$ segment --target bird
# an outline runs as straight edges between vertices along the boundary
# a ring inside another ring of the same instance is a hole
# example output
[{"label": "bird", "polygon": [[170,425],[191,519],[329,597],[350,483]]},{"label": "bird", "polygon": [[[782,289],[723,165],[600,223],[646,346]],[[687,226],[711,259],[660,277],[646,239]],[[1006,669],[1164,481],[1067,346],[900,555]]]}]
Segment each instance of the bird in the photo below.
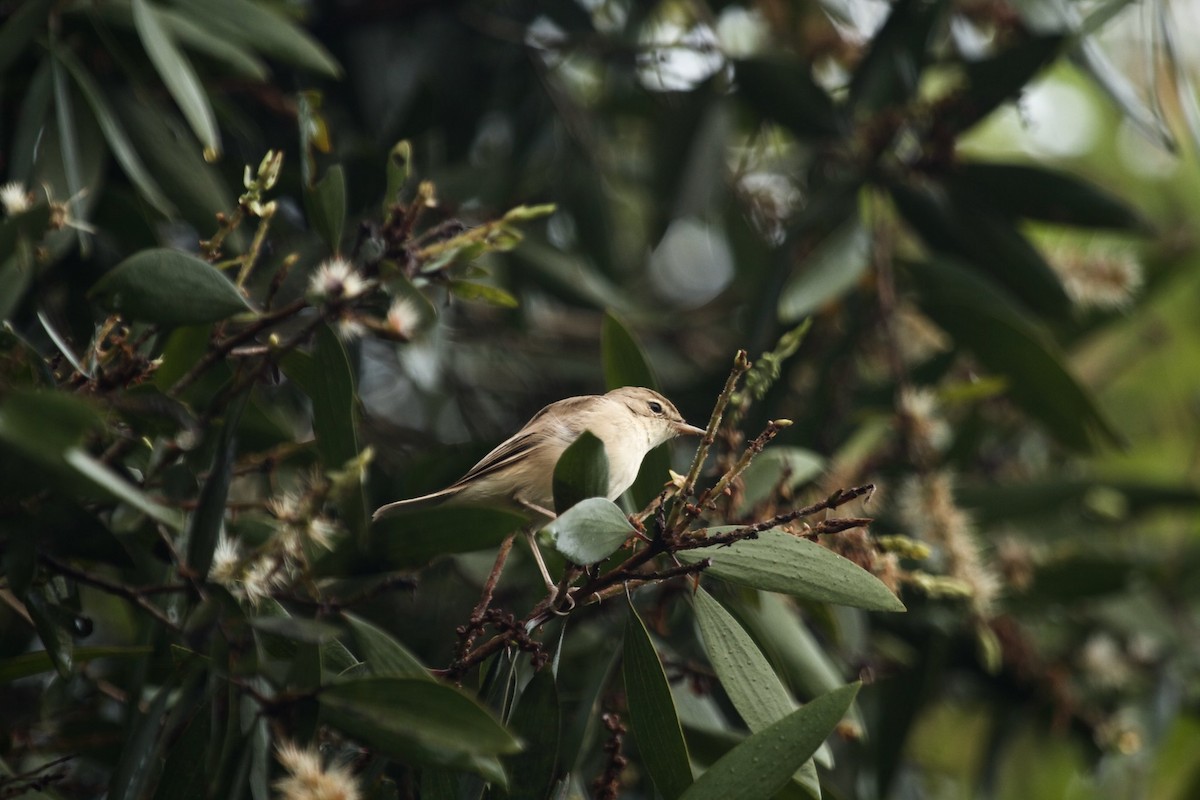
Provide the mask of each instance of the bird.
[{"label": "bird", "polygon": [[[681,434],[703,435],[706,430],[687,423],[673,404],[657,391],[643,387],[621,387],[603,394],[572,397],[551,403],[535,414],[522,428],[482,458],[462,478],[444,489],[414,498],[387,503],[374,512],[373,521],[399,512],[442,505],[505,508],[532,512],[534,525],[554,519],[553,472],[560,456],[586,429],[601,440],[608,460],[608,485],[605,497],[614,501],[632,485],[647,452]],[[533,524],[526,531],[547,587],[555,587],[533,540]]]}]

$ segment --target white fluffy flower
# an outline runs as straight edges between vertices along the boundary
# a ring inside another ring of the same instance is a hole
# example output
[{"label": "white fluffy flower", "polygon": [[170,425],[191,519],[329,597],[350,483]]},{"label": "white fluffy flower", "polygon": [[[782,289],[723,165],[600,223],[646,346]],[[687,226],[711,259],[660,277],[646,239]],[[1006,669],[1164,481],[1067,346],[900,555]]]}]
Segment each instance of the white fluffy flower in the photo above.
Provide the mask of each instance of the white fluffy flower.
[{"label": "white fluffy flower", "polygon": [[324,767],[319,754],[315,748],[302,748],[293,743],[285,741],[277,746],[276,757],[288,774],[273,784],[283,800],[359,800],[361,793],[352,773],[345,765],[335,764]]},{"label": "white fluffy flower", "polygon": [[22,183],[13,181],[0,186],[0,203],[8,216],[14,216],[30,209],[33,204],[33,196]]},{"label": "white fluffy flower", "polygon": [[318,301],[352,299],[362,294],[368,287],[368,283],[349,261],[339,256],[335,256],[322,263],[311,277],[309,285],[309,296]]},{"label": "white fluffy flower", "polygon": [[210,579],[227,587],[231,586],[239,574],[242,557],[238,541],[229,537],[222,531],[219,536],[209,573]]},{"label": "white fluffy flower", "polygon": [[396,334],[410,339],[422,321],[421,311],[417,303],[410,298],[405,297],[394,300],[388,310],[386,318],[387,327]]}]

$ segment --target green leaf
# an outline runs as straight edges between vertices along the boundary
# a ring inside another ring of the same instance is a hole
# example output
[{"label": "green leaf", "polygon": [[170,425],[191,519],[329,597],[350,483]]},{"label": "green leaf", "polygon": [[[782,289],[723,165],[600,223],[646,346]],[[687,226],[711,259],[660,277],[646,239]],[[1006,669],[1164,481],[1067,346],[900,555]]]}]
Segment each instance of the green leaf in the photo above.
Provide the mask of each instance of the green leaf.
[{"label": "green leaf", "polygon": [[378,565],[381,570],[397,567],[412,567],[424,565],[437,556],[493,548],[528,521],[525,516],[508,511],[486,508],[441,507],[416,510],[384,519],[372,526],[374,545],[383,556]]},{"label": "green leaf", "polygon": [[811,757],[840,721],[856,695],[861,684],[854,683],[819,697],[798,710],[745,740],[703,773],[683,796],[684,800],[725,800],[732,797],[770,797],[785,785],[796,770]]},{"label": "green leaf", "polygon": [[[280,362],[284,373],[299,385],[312,401],[313,426],[318,452],[326,469],[337,470],[358,457],[360,450],[358,430],[360,416],[353,369],[344,345],[326,324],[317,329],[316,342],[312,358],[296,350],[290,353]],[[339,507],[349,530],[365,534],[368,519],[365,490],[360,481],[339,500]]]},{"label": "green leaf", "polygon": [[[83,154],[80,147],[79,132],[74,115],[74,106],[63,68],[59,60],[50,58],[54,100],[55,118],[63,171],[70,198],[81,196],[86,187],[83,172]],[[77,229],[75,233],[81,249],[86,251],[87,242],[82,231]],[[56,28],[51,28],[50,40],[53,46],[57,41]]]},{"label": "green leaf", "polygon": [[582,565],[589,565],[602,561],[618,549],[635,531],[620,508],[604,497],[593,497],[581,501],[559,516],[546,527],[557,550],[574,563]]},{"label": "green leaf", "polygon": [[1093,449],[1097,435],[1113,442],[1119,442],[1118,436],[1087,391],[1066,369],[1063,357],[1050,337],[1017,308],[994,285],[947,259],[912,264],[907,267],[914,274],[922,308],[940,326],[973,352],[987,368],[1009,379],[1009,395],[1029,414],[1043,423],[1049,433],[1067,446],[1083,451]]},{"label": "green leaf", "polygon": [[985,117],[1005,101],[1017,97],[1041,70],[1058,57],[1066,38],[1059,34],[1026,37],[1016,44],[993,56],[980,60],[968,62],[963,66],[968,86],[954,104],[948,107],[941,121],[953,130],[962,132]]},{"label": "green leaf", "polygon": [[1066,173],[1031,165],[970,162],[959,164],[950,178],[950,184],[956,192],[975,196],[983,204],[989,204],[1013,218],[1028,219],[1089,228],[1143,231],[1149,230],[1149,224],[1119,198]]},{"label": "green leaf", "polygon": [[0,224],[0,262],[4,261],[17,252],[17,243],[23,240],[31,244],[41,241],[42,237],[50,226],[50,206],[46,203],[41,203],[26,211],[6,217]]},{"label": "green leaf", "polygon": [[40,29],[46,25],[51,0],[27,0],[19,5],[0,29],[0,73],[4,72],[24,51],[26,47]]},{"label": "green leaf", "polygon": [[522,745],[495,718],[473,700],[449,686],[419,678],[384,678],[372,677],[334,684],[322,690],[318,698],[324,721],[383,755],[419,766],[442,766],[474,772],[495,783],[505,784],[505,776],[495,756],[518,752]]},{"label": "green leaf", "polygon": [[658,384],[651,367],[641,347],[624,323],[613,312],[609,311],[605,313],[601,331],[601,351],[606,387],[610,390],[627,386],[638,386],[658,391]]},{"label": "green leaf", "polygon": [[449,282],[449,289],[454,296],[464,300],[478,302],[503,308],[515,308],[519,306],[518,299],[505,290],[495,286],[470,281],[454,279]]},{"label": "green leaf", "polygon": [[[667,800],[674,800],[684,795],[693,780],[686,745],[666,675],[644,624],[631,604],[624,636],[623,676],[631,725],[644,764],[660,794]],[[751,796],[732,794],[726,796]]]},{"label": "green leaf", "polygon": [[[0,684],[7,684],[17,680],[58,669],[48,650],[40,650],[0,659]],[[82,664],[98,658],[118,658],[139,659],[152,654],[152,648],[145,646],[89,646],[72,648],[72,661],[76,664]]]},{"label": "green leaf", "polygon": [[521,694],[509,719],[509,724],[515,734],[525,742],[525,749],[509,760],[512,788],[508,796],[512,800],[540,800],[547,797],[556,772],[560,740],[560,704],[556,681],[552,670],[543,668],[532,677]]},{"label": "green leaf", "polygon": [[[748,634],[722,606],[702,589],[698,589],[692,599],[704,649],[734,707],[754,733],[764,730],[796,709],[796,704],[781,680]],[[819,798],[822,792],[814,770],[796,772],[794,778],[812,795]]]},{"label": "green leaf", "polygon": [[387,161],[387,180],[383,208],[384,213],[388,212],[391,205],[400,202],[402,192],[411,178],[413,154],[411,143],[407,140],[402,140],[394,145],[389,153]]},{"label": "green leaf", "polygon": [[[761,532],[757,540],[743,540],[726,547],[685,550],[677,553],[677,558],[684,563],[695,563],[706,558],[713,562],[703,574],[736,584],[787,594],[819,602],[826,602],[879,611],[904,611],[905,607],[895,595],[874,576],[849,560],[813,542],[776,530]],[[709,535],[735,530],[736,526],[709,528]]]},{"label": "green leaf", "polygon": [[334,165],[329,168],[321,180],[314,186],[305,190],[305,201],[310,221],[332,251],[339,252],[346,214],[346,188],[344,171],[341,165]]},{"label": "green leaf", "polygon": [[[601,331],[601,352],[606,387],[610,390],[627,386],[637,386],[658,390],[658,382],[642,348],[624,323],[610,310],[605,313]],[[644,458],[637,477],[629,492],[635,508],[643,508],[658,496],[668,478],[671,465],[670,442],[652,449]]]},{"label": "green leaf", "polygon": [[55,48],[54,55],[71,74],[93,114],[111,151],[125,173],[144,198],[164,216],[173,217],[176,213],[176,209],[163,193],[153,175],[148,171],[122,125],[113,112],[102,90],[86,69],[67,48]]},{"label": "green leaf", "polygon": [[177,41],[191,49],[225,64],[240,76],[256,81],[266,81],[271,73],[265,63],[240,44],[218,34],[208,27],[175,9],[158,9],[158,20]]},{"label": "green leaf", "polygon": [[249,619],[250,626],[267,634],[296,642],[318,644],[334,640],[339,634],[339,629],[333,624],[313,619],[283,615],[256,616]]},{"label": "green leaf", "polygon": [[928,60],[935,29],[943,15],[948,0],[899,0],[891,6],[887,20],[871,41],[870,48],[855,70],[850,86],[849,106],[859,113],[872,113],[888,106],[903,104],[915,93],[923,69]]},{"label": "green leaf", "polygon": [[1052,318],[1061,318],[1070,311],[1070,301],[1057,275],[1038,252],[1016,229],[1010,221],[991,210],[973,203],[971,198],[949,192],[944,185],[931,181],[905,183],[889,186],[897,211],[932,249],[957,257],[1002,285],[1034,311]]},{"label": "green leaf", "polygon": [[555,509],[560,515],[582,500],[606,496],[609,488],[609,476],[608,461],[603,441],[586,429],[577,439],[566,448],[556,464],[552,484]]},{"label": "green leaf", "polygon": [[803,448],[772,446],[754,458],[741,477],[744,485],[741,508],[750,509],[766,498],[778,487],[782,485],[793,489],[810,481],[819,476],[825,468],[825,459],[815,452]]},{"label": "green leaf", "polygon": [[113,773],[107,796],[113,800],[134,800],[141,797],[152,772],[158,765],[155,754],[161,740],[162,724],[167,711],[167,705],[176,689],[173,678],[169,679],[160,687],[143,714],[139,712],[137,704],[133,704],[130,710],[131,716],[128,737],[121,743],[119,760]]},{"label": "green leaf", "polygon": [[365,664],[370,674],[377,677],[420,678],[432,680],[427,670],[416,657],[392,636],[382,629],[365,620],[349,613],[344,612],[343,617],[350,627],[358,656]]},{"label": "green leaf", "polygon": [[208,97],[187,56],[180,50],[159,17],[161,12],[147,0],[131,0],[134,23],[147,54],[167,89],[178,105],[193,131],[205,148],[207,157],[214,157],[221,152],[220,136]]},{"label": "green leaf", "polygon": [[205,702],[194,710],[179,736],[172,744],[166,755],[162,770],[162,776],[154,795],[155,800],[205,800],[210,790],[210,774],[208,770],[207,755],[211,737],[214,718],[214,710],[210,702]]},{"label": "green leaf", "polygon": [[217,321],[251,308],[235,285],[212,265],[192,255],[171,249],[157,248],[141,251],[124,260],[98,280],[88,292],[88,296],[108,310],[119,312],[131,319],[170,325],[186,325]]},{"label": "green leaf", "polygon": [[216,34],[292,65],[334,78],[341,77],[341,67],[321,44],[291,19],[270,7],[245,0],[183,0],[181,10]]},{"label": "green leaf", "polygon": [[870,229],[855,218],[827,236],[813,252],[801,262],[797,270],[787,281],[780,293],[778,305],[779,320],[785,324],[795,323],[846,293],[859,282],[870,264],[872,238]]},{"label": "green leaf", "polygon": [[[164,102],[144,95],[135,95],[132,91],[113,88],[110,100],[140,156],[183,218],[201,230],[209,230],[216,213],[228,211],[237,201],[237,195],[230,188],[217,168],[203,159],[201,146],[179,115]],[[236,229],[227,241],[231,249],[241,251],[250,240]]]},{"label": "green leaf", "polygon": [[[776,593],[756,593],[755,602],[746,602],[731,606],[738,619],[752,636],[795,696],[811,697],[831,691],[844,684],[842,675],[788,601]],[[853,719],[858,720],[857,711],[852,707],[850,714]]]},{"label": "green leaf", "polygon": [[176,511],[158,504],[150,499],[138,488],[128,482],[109,467],[80,448],[74,447],[65,451],[63,455],[64,460],[74,471],[113,498],[129,505],[175,530],[181,530],[183,526],[182,516]]},{"label": "green leaf", "polygon": [[47,595],[48,589],[44,586],[32,586],[26,594],[25,605],[35,629],[45,648],[45,652],[60,676],[64,679],[68,679],[72,676],[74,662],[73,651],[74,643],[70,632],[57,618],[56,607]]},{"label": "green leaf", "polygon": [[743,99],[763,117],[779,123],[801,139],[824,138],[836,135],[843,129],[837,110],[831,98],[813,79],[811,65],[793,57],[788,58],[770,57],[737,61],[735,65],[739,97]]},{"label": "green leaf", "polygon": [[797,705],[766,659],[748,634],[724,608],[703,589],[697,589],[693,597],[693,603],[702,642],[709,659],[733,705],[752,731],[757,732],[793,712]]},{"label": "green leaf", "polygon": [[226,413],[208,475],[198,497],[196,509],[190,521],[187,537],[187,564],[202,580],[207,577],[225,516],[225,507],[232,475],[236,449],[234,432],[249,398],[248,392],[233,402]]}]

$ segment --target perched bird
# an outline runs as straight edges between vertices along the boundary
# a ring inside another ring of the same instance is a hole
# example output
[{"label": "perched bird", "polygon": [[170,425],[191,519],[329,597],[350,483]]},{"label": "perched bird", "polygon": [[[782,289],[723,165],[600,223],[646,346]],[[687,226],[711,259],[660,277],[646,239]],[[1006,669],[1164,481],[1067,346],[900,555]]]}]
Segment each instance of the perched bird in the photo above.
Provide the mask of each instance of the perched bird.
[{"label": "perched bird", "polygon": [[[454,484],[437,492],[384,505],[374,512],[374,520],[400,511],[444,504],[524,509],[533,512],[540,521],[555,518],[552,482],[554,469],[563,451],[587,429],[603,442],[609,469],[608,499],[614,500],[633,484],[646,453],[682,433],[703,434],[705,430],[686,423],[672,403],[656,391],[639,387],[623,387],[604,394],[566,398],[546,406],[515,434],[495,448]],[[535,545],[534,552],[548,586],[553,586]]]}]

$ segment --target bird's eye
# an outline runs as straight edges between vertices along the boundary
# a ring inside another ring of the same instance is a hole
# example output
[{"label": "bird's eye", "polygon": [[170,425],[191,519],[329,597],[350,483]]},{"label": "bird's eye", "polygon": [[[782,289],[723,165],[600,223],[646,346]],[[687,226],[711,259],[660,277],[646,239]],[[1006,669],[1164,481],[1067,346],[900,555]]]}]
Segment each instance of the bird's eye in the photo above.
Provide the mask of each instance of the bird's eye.
[{"label": "bird's eye", "polygon": [[651,411],[656,414],[659,414],[663,413],[663,408],[661,404],[655,401],[649,401],[648,405]]}]

